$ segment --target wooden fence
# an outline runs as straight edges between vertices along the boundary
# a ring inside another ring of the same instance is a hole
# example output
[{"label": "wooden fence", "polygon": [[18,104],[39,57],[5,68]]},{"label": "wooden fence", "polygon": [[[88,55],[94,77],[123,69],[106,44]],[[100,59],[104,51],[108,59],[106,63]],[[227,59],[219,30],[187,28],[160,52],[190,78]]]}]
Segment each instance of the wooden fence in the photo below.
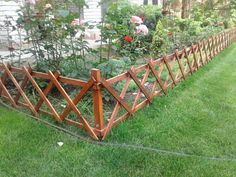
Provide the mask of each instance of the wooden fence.
[{"label": "wooden fence", "polygon": [[[0,95],[1,99],[10,103],[15,108],[25,108],[31,112],[34,116],[39,116],[39,114],[45,114],[52,117],[59,123],[66,123],[85,130],[94,140],[105,139],[113,127],[123,121],[148,104],[152,103],[154,97],[169,93],[168,89],[175,87],[177,84],[209,62],[219,53],[236,40],[236,28],[218,34],[180,51],[176,50],[173,54],[164,56],[155,60],[149,60],[148,63],[137,68],[133,67],[128,71],[118,76],[106,80],[102,78],[99,70],[95,69],[91,70],[91,78],[87,81],[69,78],[61,76],[59,72],[52,73],[51,70],[47,73],[36,72],[28,67],[17,68],[7,64],[0,65]],[[93,114],[88,117],[86,111],[80,112],[81,107],[79,104],[87,95],[91,95],[90,100],[93,104],[89,111]],[[54,107],[56,103],[50,100],[50,94],[59,98],[65,102],[59,110]],[[105,101],[104,96],[112,97],[112,101]],[[41,86],[42,81],[48,85]],[[70,92],[73,92],[73,99]]]}]

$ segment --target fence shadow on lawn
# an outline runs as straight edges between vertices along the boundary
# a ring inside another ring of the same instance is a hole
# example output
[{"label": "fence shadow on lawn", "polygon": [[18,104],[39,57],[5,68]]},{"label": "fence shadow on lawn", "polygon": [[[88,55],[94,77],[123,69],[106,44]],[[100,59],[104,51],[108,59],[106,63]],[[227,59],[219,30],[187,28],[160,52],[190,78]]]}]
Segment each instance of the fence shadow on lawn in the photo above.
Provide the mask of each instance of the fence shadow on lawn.
[{"label": "fence shadow on lawn", "polygon": [[[180,51],[176,50],[173,54],[167,55],[155,60],[149,60],[148,63],[137,68],[133,67],[128,71],[120,75],[106,80],[101,77],[100,70],[94,69],[91,72],[91,78],[87,81],[69,78],[61,76],[59,72],[51,73],[53,72],[43,73],[34,71],[28,67],[17,68],[7,64],[0,65],[0,95],[1,99],[10,103],[13,108],[25,108],[31,112],[34,116],[45,115],[53,117],[56,121],[60,123],[64,122],[70,125],[83,129],[95,140],[104,140],[107,136],[113,127],[123,121],[148,104],[152,103],[153,98],[164,94],[168,94],[168,89],[175,87],[181,81],[208,63],[215,56],[236,40],[236,27],[218,34]],[[85,105],[86,110],[82,104],[83,100],[91,102],[92,104]],[[110,98],[109,101],[105,101],[107,96]],[[58,100],[51,99],[56,97]]]}]

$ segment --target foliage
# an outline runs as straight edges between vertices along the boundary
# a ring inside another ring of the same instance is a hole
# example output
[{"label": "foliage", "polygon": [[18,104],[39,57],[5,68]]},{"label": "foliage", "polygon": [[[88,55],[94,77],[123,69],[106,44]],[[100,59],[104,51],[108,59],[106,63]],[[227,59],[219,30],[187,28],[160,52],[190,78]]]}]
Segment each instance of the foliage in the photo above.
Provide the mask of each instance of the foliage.
[{"label": "foliage", "polygon": [[153,52],[153,57],[158,57],[162,54],[167,52],[168,50],[168,34],[167,34],[168,32],[164,27],[161,21],[160,20],[157,24],[155,34],[154,34],[151,46],[152,54]]},{"label": "foliage", "polygon": [[[23,13],[18,20],[18,23],[24,27],[28,34],[28,37],[25,39],[32,43],[32,47],[27,51],[33,54],[36,59],[36,69],[46,71],[50,70],[59,70],[62,62],[65,60],[72,60],[77,69],[86,69],[85,53],[91,50],[87,42],[84,38],[86,34],[86,29],[92,27],[87,23],[85,23],[81,20],[76,18],[78,14],[72,12],[68,10],[59,9],[53,9],[53,6],[50,4],[44,4],[41,0],[39,4],[38,2],[35,6],[28,4],[22,9]],[[82,60],[83,65],[80,64]]]},{"label": "foliage", "polygon": [[[127,0],[112,1],[104,0],[99,4],[106,4],[107,10],[101,22],[95,26],[91,23],[82,20],[81,12],[83,8],[89,8],[85,0],[63,0],[59,2],[54,0],[39,0],[41,1],[30,0],[19,12],[20,17],[17,22],[17,27],[24,28],[27,33],[26,40],[30,47],[26,50],[20,52],[31,53],[36,60],[36,69],[41,71],[56,70],[60,70],[62,74],[72,77],[77,77],[88,78],[90,69],[93,67],[100,68],[105,77],[112,77],[124,71],[132,66],[145,62],[151,56],[156,58],[166,53],[172,52],[176,49],[180,49],[185,46],[191,45],[196,42],[228,28],[235,26],[236,20],[236,0],[233,0],[228,4],[222,1],[212,1],[208,0],[204,3],[194,2],[189,7],[189,18],[182,19],[173,14],[172,9],[177,0],[170,0],[166,1],[166,6],[163,10],[158,6],[140,6],[132,4]],[[87,40],[89,36],[87,31],[94,28],[98,28],[101,32],[101,38],[96,41],[101,43],[99,49],[92,49]],[[225,12],[224,8],[229,10]]]}]

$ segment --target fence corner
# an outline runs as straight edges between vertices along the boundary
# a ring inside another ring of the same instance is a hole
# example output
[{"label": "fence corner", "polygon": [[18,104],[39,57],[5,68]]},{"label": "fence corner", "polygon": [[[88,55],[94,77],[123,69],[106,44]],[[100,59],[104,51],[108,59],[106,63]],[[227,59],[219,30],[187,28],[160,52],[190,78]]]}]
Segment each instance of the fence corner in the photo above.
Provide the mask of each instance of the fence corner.
[{"label": "fence corner", "polygon": [[94,84],[92,89],[93,101],[94,119],[94,123],[97,135],[101,137],[104,136],[101,134],[103,134],[102,132],[104,128],[104,120],[103,99],[102,86],[101,81],[102,83],[101,73],[99,69],[92,69],[91,72],[91,77],[94,81]]}]

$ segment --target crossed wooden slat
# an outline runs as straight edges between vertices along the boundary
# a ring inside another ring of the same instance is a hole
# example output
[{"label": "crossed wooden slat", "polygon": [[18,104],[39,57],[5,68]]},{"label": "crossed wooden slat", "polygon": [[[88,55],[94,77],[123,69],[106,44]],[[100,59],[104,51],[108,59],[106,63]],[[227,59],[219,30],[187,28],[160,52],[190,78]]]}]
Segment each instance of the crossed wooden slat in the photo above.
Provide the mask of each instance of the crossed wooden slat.
[{"label": "crossed wooden slat", "polygon": [[82,123],[89,134],[94,138],[98,140],[98,137],[97,136],[88,123],[83,117],[77,107],[76,107],[71,99],[64,89],[61,85],[57,79],[50,70],[48,73],[50,77],[52,82],[56,87],[58,90],[68,103],[73,111],[74,111],[78,118]]},{"label": "crossed wooden slat", "polygon": [[26,103],[29,107],[29,108],[31,111],[33,115],[37,116],[38,114],[33,105],[28,98],[24,92],[21,87],[16,80],[15,77],[14,77],[6,64],[3,64],[5,71],[10,79],[13,83],[20,94],[23,98]]},{"label": "crossed wooden slat", "polygon": [[31,69],[30,71],[25,67],[23,67],[24,73],[25,71],[26,76],[31,83],[34,87],[40,96],[41,98],[45,103],[49,109],[52,113],[55,118],[58,122],[62,122],[61,121],[60,117],[57,112],[52,105],[45,95],[36,82],[31,75]]},{"label": "crossed wooden slat", "polygon": [[[82,125],[86,130],[94,139],[98,139],[97,135],[95,133],[91,127],[88,123],[83,117],[75,105],[82,99],[87,92],[92,86],[94,82],[92,79],[88,81],[88,84],[83,87],[80,92],[75,98],[73,101],[70,98],[61,85],[58,80],[60,73],[58,72],[57,71],[54,75],[53,73],[49,71],[48,75],[50,76],[50,82],[49,82],[47,87],[42,91],[35,80],[32,76],[32,69],[30,68],[23,67],[22,70],[23,71],[25,76],[24,77],[21,84],[19,84],[13,75],[10,70],[11,70],[10,65],[3,64],[4,73],[0,80],[0,89],[1,95],[5,95],[5,97],[9,100],[13,107],[18,107],[17,105],[20,98],[22,97],[25,103],[25,104],[30,110],[34,116],[38,116],[38,111],[39,113],[41,105],[44,103],[50,111],[52,116],[54,117],[56,121],[61,122],[66,119],[66,118],[71,111],[74,111],[78,118],[82,124]],[[54,87],[56,87],[62,95],[65,98],[69,105],[62,114],[61,116],[59,115],[47,97]],[[27,96],[23,91],[26,86],[29,81],[31,84],[36,90],[39,95],[40,99],[39,100],[34,107],[34,105],[33,105]],[[11,95],[5,85],[5,83],[8,78],[11,80],[17,90],[17,93],[14,99],[12,95]],[[69,121],[68,118],[67,121]]]},{"label": "crossed wooden slat", "polygon": [[[34,73],[31,68],[22,67],[21,72],[24,76],[20,85],[12,73],[12,69],[10,65],[0,65],[0,69],[3,73],[0,79],[0,95],[7,99],[13,107],[18,107],[18,105],[24,105],[31,111],[33,115],[37,116],[44,102],[46,106],[50,111],[50,114],[59,122],[65,121],[70,124],[75,125],[86,130],[94,139],[98,140],[98,135],[105,139],[114,125],[134,114],[139,109],[153,101],[154,96],[158,96],[160,92],[167,94],[167,89],[172,86],[173,88],[181,79],[185,79],[190,74],[191,74],[209,62],[216,55],[222,50],[233,42],[236,38],[235,31],[227,31],[196,44],[187,49],[186,46],[180,53],[177,49],[174,54],[167,57],[166,55],[157,61],[149,60],[149,62],[138,69],[132,68],[126,73],[122,74],[114,79],[99,79],[91,77],[89,81],[84,83],[81,89],[74,99],[72,100],[61,84],[60,73],[55,71],[54,75],[50,70],[48,74],[44,73],[44,78],[50,81],[47,86],[43,91],[39,86],[34,78]],[[96,127],[91,127],[85,118],[81,114],[79,110],[76,106],[88,92],[91,88],[93,92],[94,109],[95,119],[103,119],[103,107],[99,104],[102,104],[102,93],[101,88],[105,89],[114,97],[117,102],[114,108],[105,128],[102,126]],[[53,88],[57,88],[57,89],[66,101],[68,105],[60,116],[47,97],[51,92]],[[139,90],[132,104],[132,107],[129,106],[125,99],[124,99],[131,81],[134,81]],[[35,106],[31,102],[23,90],[26,88],[28,82],[36,89],[39,96],[39,99]],[[14,85],[17,91],[16,97],[13,97],[6,86],[6,82],[9,78]],[[112,86],[113,83],[125,80],[125,84],[121,92],[118,94]],[[155,79],[150,92],[145,86],[145,84],[151,73]],[[75,113],[79,122],[71,120],[67,117],[71,112]],[[118,114],[122,106],[126,111],[125,115],[118,117]],[[141,80],[137,77],[140,71],[145,71],[145,72]],[[145,100],[138,104],[143,93]],[[163,79],[164,71],[169,72]],[[99,91],[95,92],[94,93],[95,87],[99,87]],[[194,57],[190,64],[190,56]],[[24,103],[19,101],[22,96]],[[174,69],[177,64],[177,73]],[[96,103],[100,105],[100,107],[96,107]],[[74,82],[70,79],[69,83]],[[157,86],[159,90],[156,91]]]}]

